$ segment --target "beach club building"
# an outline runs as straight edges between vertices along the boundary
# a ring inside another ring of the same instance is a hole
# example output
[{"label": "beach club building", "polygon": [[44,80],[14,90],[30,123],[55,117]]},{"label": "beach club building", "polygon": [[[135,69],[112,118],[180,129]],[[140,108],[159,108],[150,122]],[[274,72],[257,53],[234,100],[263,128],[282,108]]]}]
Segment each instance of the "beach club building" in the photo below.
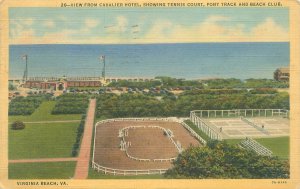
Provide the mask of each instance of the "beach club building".
[{"label": "beach club building", "polygon": [[97,77],[69,77],[71,78],[64,77],[58,78],[60,77],[31,77],[33,78],[29,78],[24,84],[24,88],[35,88],[47,90],[47,89],[58,90],[66,90],[67,88],[74,87],[98,87],[102,86],[101,78]]},{"label": "beach club building", "polygon": [[289,81],[290,73],[289,67],[282,67],[284,68],[279,68],[275,70],[274,75],[274,79],[277,81]]}]

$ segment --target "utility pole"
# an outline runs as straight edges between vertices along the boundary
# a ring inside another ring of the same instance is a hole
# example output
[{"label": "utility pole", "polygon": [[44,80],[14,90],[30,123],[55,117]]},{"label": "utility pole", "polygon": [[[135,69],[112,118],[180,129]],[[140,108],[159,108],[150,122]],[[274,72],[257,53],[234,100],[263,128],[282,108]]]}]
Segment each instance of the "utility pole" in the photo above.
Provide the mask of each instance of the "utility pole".
[{"label": "utility pole", "polygon": [[105,55],[103,55],[100,57],[100,61],[102,61],[99,63],[103,62],[102,76],[105,81],[105,71],[106,67],[105,60]]},{"label": "utility pole", "polygon": [[25,68],[23,77],[23,81],[26,82],[28,79],[28,55],[26,54],[22,56],[22,59],[25,60]]}]

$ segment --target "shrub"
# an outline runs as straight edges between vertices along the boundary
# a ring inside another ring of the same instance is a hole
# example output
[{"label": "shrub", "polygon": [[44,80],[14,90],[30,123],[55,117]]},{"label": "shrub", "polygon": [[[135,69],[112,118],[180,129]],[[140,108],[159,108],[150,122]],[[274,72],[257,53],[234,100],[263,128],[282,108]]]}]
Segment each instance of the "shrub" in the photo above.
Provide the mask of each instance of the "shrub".
[{"label": "shrub", "polygon": [[285,160],[281,160],[277,157],[261,156],[242,148],[237,145],[231,145],[225,142],[209,141],[206,147],[191,147],[182,152],[173,163],[174,166],[166,172],[164,176],[168,178],[195,178],[199,179],[212,178],[217,178],[222,179],[226,178],[237,179],[246,178],[250,179],[267,178],[289,178],[289,162]]},{"label": "shrub", "polygon": [[82,115],[80,124],[79,125],[77,129],[77,134],[75,142],[73,145],[72,151],[71,154],[74,158],[75,157],[78,155],[80,147],[80,144],[83,132],[84,132],[84,128],[85,120],[86,115],[84,115],[86,114]]},{"label": "shrub", "polygon": [[14,130],[21,130],[25,128],[25,124],[21,121],[14,121],[16,122],[12,123],[11,128]]},{"label": "shrub", "polygon": [[65,94],[58,97],[56,98],[57,102],[55,106],[52,111],[52,114],[80,114],[85,113],[88,106],[88,96],[79,94]]},{"label": "shrub", "polygon": [[51,95],[47,94],[45,95],[33,95],[25,97],[22,96],[14,98],[9,104],[9,115],[31,115],[40,105],[43,101],[48,100],[51,98]]}]

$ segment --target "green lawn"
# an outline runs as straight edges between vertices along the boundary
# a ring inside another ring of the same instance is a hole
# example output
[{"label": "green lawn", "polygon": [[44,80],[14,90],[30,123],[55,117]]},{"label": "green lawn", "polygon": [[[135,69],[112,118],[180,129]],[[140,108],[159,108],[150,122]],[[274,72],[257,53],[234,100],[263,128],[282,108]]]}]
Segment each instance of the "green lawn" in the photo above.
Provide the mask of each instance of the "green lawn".
[{"label": "green lawn", "polygon": [[75,169],[76,163],[77,162],[51,162],[43,163],[45,162],[41,162],[37,163],[10,163],[9,166],[9,171],[8,175],[9,179],[68,179],[73,177]]},{"label": "green lawn", "polygon": [[287,136],[285,137],[268,138],[254,139],[258,142],[272,151],[274,155],[275,155],[282,159],[289,159],[289,137]]},{"label": "green lawn", "polygon": [[72,148],[76,138],[77,130],[79,123],[43,123],[35,124],[26,124],[25,130],[13,130],[9,129],[9,159],[20,159],[43,158],[52,158],[67,157],[71,157]]},{"label": "green lawn", "polygon": [[[266,147],[272,151],[274,155],[275,155],[282,159],[288,159],[289,157],[289,137],[278,137],[274,138],[266,138],[254,139],[262,145]],[[230,144],[236,144],[240,143],[240,142],[245,139],[226,139],[225,141]]]},{"label": "green lawn", "polygon": [[39,121],[50,121],[69,120],[80,120],[81,118],[81,114],[66,114],[56,115],[52,115],[51,112],[54,107],[56,103],[55,101],[44,101],[35,111],[32,115],[28,116],[9,116],[9,122],[12,122],[18,120],[26,122]]},{"label": "green lawn", "polygon": [[239,143],[243,140],[245,139],[224,139],[224,141],[225,141],[229,144],[235,145]]}]

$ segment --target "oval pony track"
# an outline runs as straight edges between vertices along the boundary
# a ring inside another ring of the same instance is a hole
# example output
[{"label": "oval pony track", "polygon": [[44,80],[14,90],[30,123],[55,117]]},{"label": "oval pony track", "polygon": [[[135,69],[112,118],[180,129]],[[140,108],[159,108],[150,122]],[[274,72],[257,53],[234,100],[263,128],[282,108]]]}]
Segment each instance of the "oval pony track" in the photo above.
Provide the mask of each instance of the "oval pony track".
[{"label": "oval pony track", "polygon": [[[180,145],[184,149],[188,148],[191,144],[195,146],[201,144],[179,123],[174,121],[148,120],[141,121],[143,120],[129,121],[126,120],[122,121],[105,122],[98,125],[96,130],[95,137],[94,162],[102,166],[114,169],[131,170],[163,169],[171,168],[172,164],[171,161],[154,161],[154,159],[167,159],[176,157],[179,153],[174,143],[165,135],[164,130],[157,128],[160,127],[170,131],[171,131],[174,136],[172,138],[175,143]],[[121,150],[120,145],[122,137],[119,137],[119,131],[130,126],[132,128],[127,129],[127,133],[124,137],[125,142],[128,143],[127,152]],[[140,161],[137,159],[148,159],[148,161]],[[132,159],[128,156],[134,157]]]}]

